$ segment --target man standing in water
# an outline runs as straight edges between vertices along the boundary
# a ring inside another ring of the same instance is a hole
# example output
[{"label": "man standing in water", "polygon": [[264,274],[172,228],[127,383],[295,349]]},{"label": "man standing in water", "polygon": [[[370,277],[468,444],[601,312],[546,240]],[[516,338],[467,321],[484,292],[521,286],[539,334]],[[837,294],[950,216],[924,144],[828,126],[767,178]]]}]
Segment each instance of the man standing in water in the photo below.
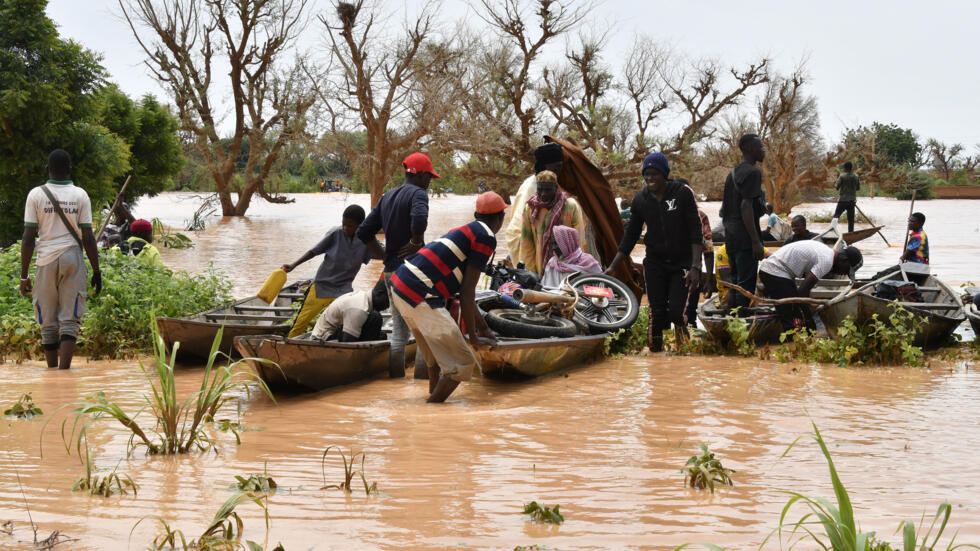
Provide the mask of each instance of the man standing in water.
[{"label": "man standing in water", "polygon": [[[358,229],[355,235],[376,254],[384,259],[384,276],[387,281],[404,259],[416,253],[424,244],[424,233],[427,227],[428,211],[428,189],[432,179],[441,177],[435,172],[429,157],[422,153],[413,153],[404,159],[405,178],[403,184],[385,193]],[[405,373],[405,347],[409,337],[409,329],[397,311],[392,309],[392,327],[389,372],[390,377],[403,377]],[[424,378],[425,371],[417,356],[415,378]],[[384,230],[386,243],[383,251],[375,237],[380,230]]]},{"label": "man standing in water", "polygon": [[390,279],[393,292],[392,304],[416,336],[419,351],[428,366],[429,392],[428,402],[444,402],[461,381],[469,380],[478,362],[459,327],[445,307],[445,301],[458,293],[460,297],[460,314],[472,345],[492,344],[494,335],[478,312],[475,303],[475,287],[496,248],[495,234],[502,228],[506,205],[501,197],[493,192],[485,192],[478,197],[473,222],[455,229],[427,245],[397,268]]},{"label": "man standing in water", "polygon": [[860,182],[858,176],[853,173],[853,166],[852,162],[848,161],[843,164],[844,173],[840,175],[835,184],[835,188],[839,191],[839,200],[833,217],[838,218],[842,213],[846,212],[848,216],[848,232],[854,232],[856,201],[856,193],[860,186]]},{"label": "man standing in water", "polygon": [[[71,159],[66,151],[58,149],[51,152],[48,161],[49,180],[29,193],[25,208],[25,227],[22,240],[20,290],[21,296],[34,296],[34,307],[41,330],[42,344],[48,368],[70,369],[85,304],[87,282],[87,271],[82,253],[83,247],[92,267],[92,283],[96,297],[102,290],[102,281],[97,246],[92,230],[92,216],[90,200],[86,192],[71,182]],[[35,287],[29,277],[29,268],[36,247],[37,253]]]},{"label": "man standing in water", "polygon": [[[720,214],[724,223],[726,250],[730,262],[732,282],[751,293],[755,293],[758,264],[764,257],[764,251],[761,232],[758,221],[764,214],[765,196],[762,186],[762,174],[757,165],[765,159],[765,151],[761,138],[754,134],[745,134],[739,141],[739,147],[743,156],[742,162],[733,169],[725,180],[724,193]],[[729,293],[729,307],[748,305],[748,299],[739,293]]]},{"label": "man standing in water", "polygon": [[691,189],[681,181],[668,179],[670,170],[667,158],[661,153],[650,153],[643,161],[641,173],[647,185],[631,201],[631,216],[618,251],[605,273],[614,273],[629,256],[646,225],[646,235],[644,239],[646,254],[643,262],[650,313],[648,344],[651,351],[658,352],[663,350],[663,331],[673,322],[676,333],[686,335],[684,319],[685,304],[689,292],[697,292],[700,281],[703,233],[695,198]]}]

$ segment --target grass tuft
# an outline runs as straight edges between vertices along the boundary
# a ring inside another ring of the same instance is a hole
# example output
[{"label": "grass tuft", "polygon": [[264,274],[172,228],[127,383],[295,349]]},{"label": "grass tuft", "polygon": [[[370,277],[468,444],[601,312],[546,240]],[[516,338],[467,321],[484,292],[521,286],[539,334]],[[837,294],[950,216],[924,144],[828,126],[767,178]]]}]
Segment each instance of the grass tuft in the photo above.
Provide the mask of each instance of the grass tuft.
[{"label": "grass tuft", "polygon": [[564,518],[560,511],[560,506],[557,504],[550,508],[542,505],[535,501],[533,501],[523,506],[523,514],[530,515],[532,520],[537,523],[556,524],[563,524]]},{"label": "grass tuft", "polygon": [[[324,486],[319,489],[339,489],[348,493],[352,493],[352,482],[355,476],[360,476],[366,495],[378,492],[376,481],[368,484],[364,471],[364,466],[365,456],[364,452],[360,452],[354,453],[351,449],[346,456],[339,446],[329,446],[324,451],[321,460],[321,470]],[[340,456],[342,463],[344,474],[344,480],[336,484],[327,484],[326,480],[325,467],[326,459],[330,451],[335,449]],[[360,470],[354,470],[358,457],[360,457]]]},{"label": "grass tuft", "polygon": [[42,415],[43,411],[34,404],[32,398],[31,393],[26,393],[21,396],[15,404],[4,411],[4,415],[13,416],[19,419],[30,419],[36,416]]},{"label": "grass tuft", "polygon": [[715,484],[734,486],[731,477],[737,471],[723,467],[720,460],[716,458],[714,453],[710,452],[704,443],[699,444],[701,455],[694,455],[686,462],[684,470],[685,476],[685,484],[693,488],[700,489],[708,488],[714,494]]},{"label": "grass tuft", "polygon": [[73,486],[72,491],[87,491],[92,495],[100,495],[104,497],[109,497],[116,493],[124,495],[131,490],[134,496],[137,495],[138,485],[129,475],[117,473],[118,464],[105,476],[100,476],[93,474],[93,458],[86,445],[86,475],[77,480]]}]

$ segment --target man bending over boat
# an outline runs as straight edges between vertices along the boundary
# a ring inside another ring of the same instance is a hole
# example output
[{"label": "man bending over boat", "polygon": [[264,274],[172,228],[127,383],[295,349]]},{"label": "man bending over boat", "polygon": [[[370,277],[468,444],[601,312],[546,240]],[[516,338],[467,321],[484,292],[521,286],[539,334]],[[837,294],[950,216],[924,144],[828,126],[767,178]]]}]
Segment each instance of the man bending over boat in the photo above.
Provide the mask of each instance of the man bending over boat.
[{"label": "man bending over boat", "polygon": [[[853,281],[855,272],[863,263],[862,253],[855,247],[848,247],[840,253],[820,241],[808,240],[785,245],[760,263],[759,276],[769,298],[778,299],[809,296],[812,289],[819,279],[830,273],[848,275]],[[809,314],[805,313],[800,304],[782,304],[776,306],[776,311],[785,330],[810,326]],[[801,278],[803,282],[797,287],[796,280]]]},{"label": "man bending over boat", "polygon": [[312,338],[323,341],[358,342],[383,340],[381,312],[389,307],[389,300],[385,281],[381,279],[371,291],[353,291],[334,300],[321,314],[311,334]]},{"label": "man bending over boat", "polygon": [[445,301],[459,293],[461,318],[472,345],[493,344],[494,335],[478,312],[475,302],[475,287],[497,244],[495,234],[502,228],[506,203],[495,192],[486,192],[478,196],[474,221],[453,230],[422,248],[418,253],[410,257],[391,275],[392,303],[415,336],[419,350],[427,364],[430,395],[427,402],[443,402],[455,389],[461,381],[469,380],[478,362],[459,327],[445,307]]},{"label": "man bending over boat", "polygon": [[[338,297],[352,291],[352,283],[361,266],[373,258],[382,258],[374,250],[355,236],[360,225],[365,219],[365,210],[357,205],[349,205],[342,214],[341,226],[331,228],[318,243],[293,263],[283,265],[282,269],[288,273],[300,265],[318,255],[323,255],[323,260],[306,295],[301,309],[288,336],[293,337],[303,334],[320,313]],[[379,251],[382,245],[376,244]]]}]

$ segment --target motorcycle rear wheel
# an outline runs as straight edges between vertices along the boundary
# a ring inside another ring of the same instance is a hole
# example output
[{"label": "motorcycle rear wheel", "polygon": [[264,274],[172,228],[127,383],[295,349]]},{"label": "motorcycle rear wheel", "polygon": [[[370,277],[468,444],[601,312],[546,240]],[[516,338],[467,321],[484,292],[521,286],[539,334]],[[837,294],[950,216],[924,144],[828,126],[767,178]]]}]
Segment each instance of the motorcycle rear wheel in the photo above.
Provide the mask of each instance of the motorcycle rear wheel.
[{"label": "motorcycle rear wheel", "polygon": [[526,338],[531,339],[556,337],[561,338],[574,337],[577,333],[577,327],[571,320],[553,315],[541,315],[529,316],[521,309],[495,309],[487,312],[485,318],[489,327],[502,336],[514,338]]}]

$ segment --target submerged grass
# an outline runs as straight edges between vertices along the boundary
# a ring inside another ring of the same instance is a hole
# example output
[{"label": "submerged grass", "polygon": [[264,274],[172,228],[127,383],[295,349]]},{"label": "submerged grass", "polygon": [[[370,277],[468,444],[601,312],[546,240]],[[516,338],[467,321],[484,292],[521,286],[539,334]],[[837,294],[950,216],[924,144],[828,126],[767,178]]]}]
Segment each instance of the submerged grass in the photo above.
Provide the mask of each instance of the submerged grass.
[{"label": "submerged grass", "polygon": [[32,398],[31,393],[25,393],[12,406],[4,411],[4,415],[13,416],[19,419],[30,419],[36,416],[42,415],[43,411],[34,404]]},{"label": "submerged grass", "polygon": [[[264,547],[253,541],[243,540],[244,522],[235,510],[240,504],[251,502],[262,508],[264,515],[267,533],[270,519],[267,506],[267,496],[248,493],[237,493],[228,499],[215,514],[210,524],[198,538],[189,540],[181,530],[173,527],[162,518],[157,518],[161,531],[153,540],[149,548],[154,551],[173,550],[196,551],[234,551],[238,550],[255,551],[262,551]],[[283,551],[281,543],[272,551]],[[139,525],[141,521],[134,525],[133,530]]]},{"label": "submerged grass", "polygon": [[[359,452],[356,453],[351,450],[346,455],[339,446],[329,446],[324,451],[321,460],[321,469],[324,485],[319,489],[339,489],[348,493],[352,493],[352,482],[355,476],[360,476],[366,495],[378,492],[376,481],[368,484],[364,471],[365,452]],[[330,451],[335,449],[340,456],[342,462],[344,477],[343,481],[336,484],[327,484],[327,480],[325,470],[326,459]],[[360,470],[355,470],[355,468],[358,457],[360,457]]]},{"label": "submerged grass", "polygon": [[125,495],[130,491],[136,496],[138,489],[138,485],[129,475],[117,473],[117,468],[113,468],[108,474],[101,476],[93,474],[93,458],[86,445],[86,474],[77,480],[71,491],[87,491],[93,495],[100,495],[104,497],[109,497],[116,493]]},{"label": "submerged grass", "polygon": [[82,443],[90,426],[103,417],[114,419],[132,432],[128,449],[131,454],[137,447],[145,447],[148,453],[153,455],[182,454],[197,450],[202,451],[214,450],[215,443],[205,429],[220,408],[230,400],[233,392],[239,390],[250,393],[248,383],[253,382],[275,402],[272,393],[261,379],[250,373],[236,369],[240,362],[215,367],[216,360],[223,355],[218,350],[224,328],[218,330],[204,371],[200,388],[184,400],[178,399],[174,371],[179,342],[175,344],[168,359],[166,347],[154,320],[151,325],[154,351],[154,366],[148,369],[140,360],[140,366],[152,391],[143,396],[156,421],[152,427],[142,426],[100,390],[73,406],[74,419],[69,434],[66,434],[68,419],[62,422],[61,432],[62,438],[69,453],[73,440],[80,456]]},{"label": "submerged grass", "polygon": [[530,515],[532,520],[537,523],[554,524],[562,524],[564,521],[564,517],[560,512],[560,506],[557,504],[550,508],[533,501],[524,505],[523,510],[523,514]]},{"label": "submerged grass", "polygon": [[720,460],[716,458],[714,453],[710,452],[707,446],[699,443],[701,454],[690,457],[686,463],[683,470],[685,474],[685,484],[692,488],[701,489],[707,488],[714,494],[715,484],[733,486],[731,475],[737,471],[723,467]]},{"label": "submerged grass", "polygon": [[275,492],[278,486],[274,479],[268,473],[265,468],[262,474],[253,474],[247,477],[248,478],[239,475],[235,475],[237,482],[236,486],[241,491],[253,493],[268,493]]}]

